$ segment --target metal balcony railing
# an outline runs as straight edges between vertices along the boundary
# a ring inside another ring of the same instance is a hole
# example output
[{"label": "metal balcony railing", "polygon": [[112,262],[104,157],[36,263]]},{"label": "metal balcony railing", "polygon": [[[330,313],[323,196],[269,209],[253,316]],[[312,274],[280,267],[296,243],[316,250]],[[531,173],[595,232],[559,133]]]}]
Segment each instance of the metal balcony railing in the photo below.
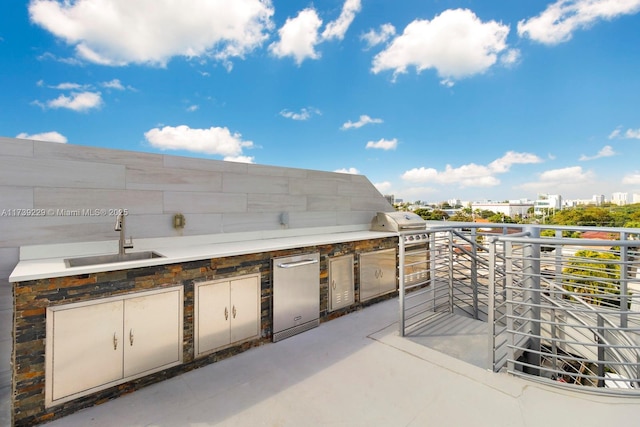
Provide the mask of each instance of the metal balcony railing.
[{"label": "metal balcony railing", "polygon": [[[487,322],[487,335],[490,369],[570,387],[584,387],[604,393],[640,393],[640,229],[462,223],[439,223],[426,231],[402,233],[399,239],[401,334],[405,336],[420,328],[435,313],[453,313]],[[606,240],[562,237],[589,231],[607,233]]]}]

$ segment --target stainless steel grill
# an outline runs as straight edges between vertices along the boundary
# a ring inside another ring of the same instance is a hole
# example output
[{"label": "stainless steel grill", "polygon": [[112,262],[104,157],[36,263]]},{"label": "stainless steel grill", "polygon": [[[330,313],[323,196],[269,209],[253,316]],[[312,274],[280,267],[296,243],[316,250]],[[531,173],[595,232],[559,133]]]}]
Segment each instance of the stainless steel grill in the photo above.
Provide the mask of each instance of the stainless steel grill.
[{"label": "stainless steel grill", "polygon": [[426,230],[426,222],[423,218],[416,214],[411,212],[403,212],[396,211],[392,212],[378,212],[371,221],[371,231],[381,231],[398,232],[407,231]]}]

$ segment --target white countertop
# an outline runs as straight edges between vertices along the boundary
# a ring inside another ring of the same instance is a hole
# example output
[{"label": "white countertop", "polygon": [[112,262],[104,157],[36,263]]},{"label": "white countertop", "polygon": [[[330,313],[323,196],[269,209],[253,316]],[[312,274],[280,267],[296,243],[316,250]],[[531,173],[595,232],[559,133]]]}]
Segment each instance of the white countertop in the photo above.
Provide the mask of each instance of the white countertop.
[{"label": "white countertop", "polygon": [[[117,241],[77,243],[54,245],[41,245],[21,248],[21,259],[9,277],[9,282],[17,282],[47,278],[62,277],[99,272],[123,270],[150,266],[181,263],[206,259],[217,258],[328,244],[393,237],[395,233],[370,231],[351,227],[323,228],[299,230],[289,230],[285,232],[239,233],[217,235],[177,237],[134,240],[134,248],[126,252],[154,251],[164,256],[159,258],[75,267],[67,267],[64,259],[77,257],[117,253]],[[56,253],[55,257],[49,256]]]}]

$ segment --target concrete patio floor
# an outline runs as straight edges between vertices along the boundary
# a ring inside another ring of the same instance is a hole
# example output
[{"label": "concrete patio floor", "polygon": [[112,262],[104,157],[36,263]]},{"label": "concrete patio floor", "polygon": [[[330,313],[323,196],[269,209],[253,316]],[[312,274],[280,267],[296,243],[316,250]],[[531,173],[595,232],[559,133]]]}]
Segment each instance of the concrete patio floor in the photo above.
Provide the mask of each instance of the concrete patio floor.
[{"label": "concrete patio floor", "polygon": [[640,398],[619,398],[572,392],[503,374],[496,374],[398,335],[397,319],[398,303],[393,299],[322,324],[317,328],[277,343],[264,345],[223,361],[195,370],[112,401],[82,411],[44,425],[49,427],[172,426],[415,426],[523,426],[556,425],[571,426],[636,425],[640,417]]}]

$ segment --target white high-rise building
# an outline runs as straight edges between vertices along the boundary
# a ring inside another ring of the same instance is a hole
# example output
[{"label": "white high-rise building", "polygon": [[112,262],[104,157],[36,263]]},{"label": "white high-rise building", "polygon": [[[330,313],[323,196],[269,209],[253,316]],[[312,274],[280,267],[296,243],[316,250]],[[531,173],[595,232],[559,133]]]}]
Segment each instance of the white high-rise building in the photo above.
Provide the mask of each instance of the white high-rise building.
[{"label": "white high-rise building", "polygon": [[620,205],[624,205],[628,204],[628,193],[621,192],[617,192],[612,194],[612,198],[611,201],[613,204]]},{"label": "white high-rise building", "polygon": [[538,194],[538,199],[534,203],[534,215],[542,215],[550,212],[548,211],[562,210],[563,206],[562,199],[562,195]]}]

